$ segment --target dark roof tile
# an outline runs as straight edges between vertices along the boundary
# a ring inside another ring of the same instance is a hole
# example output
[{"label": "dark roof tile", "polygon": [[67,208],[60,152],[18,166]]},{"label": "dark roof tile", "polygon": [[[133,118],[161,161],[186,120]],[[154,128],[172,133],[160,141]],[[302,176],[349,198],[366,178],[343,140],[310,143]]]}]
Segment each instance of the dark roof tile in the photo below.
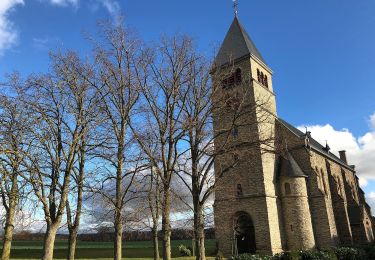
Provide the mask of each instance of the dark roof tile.
[{"label": "dark roof tile", "polygon": [[[354,171],[354,169],[335,155],[327,150],[324,146],[319,143],[319,142],[312,138],[310,138],[310,145],[313,149],[326,156],[330,159],[343,166]],[[304,133],[295,127],[284,120],[278,117],[278,121],[283,125],[290,131],[296,135],[297,136],[301,138],[305,136],[305,133]]]},{"label": "dark roof tile", "polygon": [[243,27],[239,21],[237,17],[235,17],[217,55],[215,59],[215,66],[221,66],[251,54],[255,56],[259,59],[266,64],[262,56],[258,50],[248,34]]}]

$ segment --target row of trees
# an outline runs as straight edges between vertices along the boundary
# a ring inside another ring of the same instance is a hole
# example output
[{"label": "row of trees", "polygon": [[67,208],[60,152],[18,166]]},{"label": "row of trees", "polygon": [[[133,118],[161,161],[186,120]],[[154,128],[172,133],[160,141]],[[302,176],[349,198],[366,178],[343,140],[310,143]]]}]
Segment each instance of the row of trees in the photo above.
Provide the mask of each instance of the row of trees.
[{"label": "row of trees", "polygon": [[[213,167],[215,158],[225,153],[234,153],[236,148],[224,144],[214,149],[213,140],[219,135],[231,136],[232,127],[213,132],[212,114],[216,108],[211,100],[215,90],[211,81],[210,69],[212,65],[203,55],[197,52],[190,38],[179,36],[167,39],[163,38],[158,44],[147,46],[126,28],[105,23],[100,26],[100,38],[91,41],[93,45],[93,52],[83,60],[75,51],[51,53],[51,65],[48,73],[30,76],[24,81],[16,74],[9,77],[9,81],[1,88],[0,103],[0,193],[5,214],[4,237],[2,259],[9,259],[16,215],[24,200],[35,203],[45,222],[45,231],[43,259],[53,259],[54,240],[60,227],[66,223],[69,234],[69,246],[68,259],[74,259],[77,237],[86,201],[95,201],[95,205],[105,209],[99,213],[112,223],[115,231],[114,248],[114,259],[122,259],[123,230],[134,221],[150,223],[154,244],[154,259],[159,259],[158,234],[161,226],[162,253],[165,260],[171,259],[171,213],[175,201],[180,200],[193,217],[194,236],[196,243],[196,259],[205,259],[204,233],[205,223],[205,209],[211,201],[215,186]],[[234,166],[235,162],[221,170],[219,177]],[[233,126],[238,115],[234,113]],[[180,192],[182,183],[186,192]],[[225,100],[216,104],[226,104]]]}]

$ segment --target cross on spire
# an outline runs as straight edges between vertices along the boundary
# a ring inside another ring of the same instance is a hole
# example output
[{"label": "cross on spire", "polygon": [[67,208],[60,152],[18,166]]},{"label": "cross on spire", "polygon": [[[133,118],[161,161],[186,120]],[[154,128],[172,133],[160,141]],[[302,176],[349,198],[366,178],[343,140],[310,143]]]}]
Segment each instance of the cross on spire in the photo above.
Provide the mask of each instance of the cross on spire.
[{"label": "cross on spire", "polygon": [[233,0],[233,7],[235,16],[237,17],[238,13],[238,0]]}]

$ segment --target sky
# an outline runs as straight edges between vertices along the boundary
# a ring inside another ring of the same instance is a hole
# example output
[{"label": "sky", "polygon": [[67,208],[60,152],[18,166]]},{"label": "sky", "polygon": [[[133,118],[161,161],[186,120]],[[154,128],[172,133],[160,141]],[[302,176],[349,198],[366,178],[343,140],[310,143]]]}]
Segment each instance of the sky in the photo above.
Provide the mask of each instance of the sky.
[{"label": "sky", "polygon": [[[279,116],[302,129],[307,126],[315,139],[323,143],[327,140],[333,152],[343,149],[347,150],[349,163],[356,164],[362,187],[365,191],[371,204],[375,206],[375,21],[375,0],[318,0],[312,1],[290,0],[265,0],[259,1],[239,0],[239,18],[274,73],[273,82],[277,100],[277,110]],[[193,37],[199,50],[211,56],[221,43],[233,19],[232,0],[191,0],[187,1],[169,0],[123,0],[0,0],[0,82],[6,73],[18,71],[23,75],[46,71],[48,67],[48,50],[77,50],[83,55],[89,53],[91,47],[84,35],[95,33],[97,21],[101,19],[110,19],[114,22],[119,22],[119,16],[123,14],[125,24],[133,29],[146,41],[157,41],[161,35],[187,34]]]}]

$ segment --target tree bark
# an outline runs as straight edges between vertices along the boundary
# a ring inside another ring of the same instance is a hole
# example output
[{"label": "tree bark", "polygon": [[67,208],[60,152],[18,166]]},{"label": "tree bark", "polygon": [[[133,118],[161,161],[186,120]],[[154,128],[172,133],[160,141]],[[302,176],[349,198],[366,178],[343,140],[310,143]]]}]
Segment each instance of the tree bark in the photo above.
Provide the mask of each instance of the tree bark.
[{"label": "tree bark", "polygon": [[152,230],[153,236],[154,255],[154,260],[158,260],[160,259],[159,252],[158,234],[158,231],[157,226],[154,226]]},{"label": "tree bark", "polygon": [[116,212],[115,231],[115,250],[114,259],[117,260],[121,260],[122,258],[122,230],[123,228],[121,220],[121,213]]},{"label": "tree bark", "polygon": [[123,167],[123,161],[124,143],[125,127],[126,126],[122,125],[121,132],[121,138],[119,141],[119,145],[117,153],[117,158],[116,181],[116,193],[115,216],[115,221],[114,225],[115,229],[115,236],[114,259],[117,260],[122,260],[122,235],[123,231],[122,218],[122,210],[123,206],[122,202],[123,190],[122,184],[123,185],[122,177]]},{"label": "tree bark", "polygon": [[66,205],[69,234],[69,238],[68,259],[70,260],[74,260],[75,258],[76,245],[77,241],[77,236],[80,223],[82,209],[83,197],[83,183],[85,176],[85,141],[83,140],[79,150],[80,155],[79,160],[79,173],[77,187],[78,187],[77,204],[75,217],[74,224],[73,224],[71,219],[72,215],[68,200]]},{"label": "tree bark", "polygon": [[170,188],[165,186],[163,194],[164,196],[163,202],[162,221],[163,244],[163,260],[171,260],[171,243],[170,239],[171,235],[170,212],[171,204],[171,199]]},{"label": "tree bark", "polygon": [[[7,202],[3,202],[4,207],[6,208],[6,218],[4,234],[3,242],[2,255],[2,260],[6,260],[10,259],[11,246],[13,237],[13,235],[15,220],[16,210],[18,202],[18,182],[17,184],[18,179],[18,175],[17,170],[18,172],[18,166],[11,167],[13,168],[13,172],[11,182],[12,187],[9,196],[9,203],[7,207],[5,207]],[[19,161],[18,155],[16,161]]]},{"label": "tree bark", "polygon": [[13,198],[14,202],[10,202],[9,208],[7,212],[5,228],[4,232],[4,236],[2,252],[2,260],[6,260],[10,259],[11,245],[13,236],[14,224],[15,215],[16,207],[16,202]]},{"label": "tree bark", "polygon": [[203,214],[202,209],[199,205],[196,210],[198,211],[194,214],[194,226],[195,244],[196,260],[205,260],[205,243],[204,224],[204,218]]},{"label": "tree bark", "polygon": [[77,239],[78,228],[75,227],[71,230],[69,230],[68,247],[68,255],[67,259],[70,260],[74,260],[75,258],[75,254]]},{"label": "tree bark", "polygon": [[48,224],[47,226],[47,229],[45,235],[44,242],[43,255],[42,260],[53,260],[54,243],[55,241],[56,235],[58,228],[59,225],[56,223],[52,224]]}]

